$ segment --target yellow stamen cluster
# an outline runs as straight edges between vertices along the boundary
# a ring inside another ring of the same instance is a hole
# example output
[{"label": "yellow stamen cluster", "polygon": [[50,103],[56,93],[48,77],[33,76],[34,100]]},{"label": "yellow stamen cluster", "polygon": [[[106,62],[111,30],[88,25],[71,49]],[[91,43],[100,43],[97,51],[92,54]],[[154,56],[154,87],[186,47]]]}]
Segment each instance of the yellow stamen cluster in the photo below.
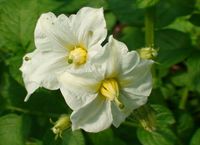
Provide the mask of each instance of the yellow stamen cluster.
[{"label": "yellow stamen cluster", "polygon": [[87,57],[87,52],[84,48],[80,47],[75,47],[75,49],[71,50],[68,57],[68,62],[69,64],[74,63],[76,65],[80,65],[86,63]]},{"label": "yellow stamen cluster", "polygon": [[100,89],[100,93],[107,99],[111,101],[115,101],[113,102],[121,109],[125,108],[124,107],[124,105],[118,100],[119,94],[119,87],[117,81],[114,79],[107,79],[103,81],[101,86]]}]

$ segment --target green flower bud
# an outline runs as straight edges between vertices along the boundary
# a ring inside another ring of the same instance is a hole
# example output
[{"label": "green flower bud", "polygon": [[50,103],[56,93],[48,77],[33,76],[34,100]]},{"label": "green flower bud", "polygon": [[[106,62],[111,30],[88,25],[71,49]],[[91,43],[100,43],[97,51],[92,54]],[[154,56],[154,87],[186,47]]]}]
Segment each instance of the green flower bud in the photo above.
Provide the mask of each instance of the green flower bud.
[{"label": "green flower bud", "polygon": [[142,48],[138,50],[139,54],[142,59],[152,59],[156,57],[157,55],[157,50],[154,49],[149,47],[145,47],[147,48]]},{"label": "green flower bud", "polygon": [[140,125],[146,130],[150,132],[155,131],[156,129],[156,119],[154,110],[149,106],[148,105],[144,105],[139,108],[135,110],[133,114],[135,118],[139,121]]},{"label": "green flower bud", "polygon": [[71,127],[71,123],[70,118],[68,115],[64,114],[63,115],[62,114],[56,122],[53,122],[50,118],[50,122],[55,125],[52,127],[52,130],[55,135],[56,133],[55,139],[59,138],[57,137],[62,137],[62,132],[67,129]]}]

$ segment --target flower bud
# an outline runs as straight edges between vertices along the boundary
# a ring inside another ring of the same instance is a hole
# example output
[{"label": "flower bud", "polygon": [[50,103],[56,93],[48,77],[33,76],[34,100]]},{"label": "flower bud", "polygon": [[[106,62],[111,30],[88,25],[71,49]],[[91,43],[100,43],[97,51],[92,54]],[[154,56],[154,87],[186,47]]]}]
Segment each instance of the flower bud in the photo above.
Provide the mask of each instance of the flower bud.
[{"label": "flower bud", "polygon": [[139,54],[142,59],[152,59],[156,57],[157,55],[157,50],[154,49],[150,47],[145,47],[147,48],[142,48],[138,50]]},{"label": "flower bud", "polygon": [[147,105],[144,105],[139,108],[135,110],[133,114],[134,116],[139,122],[144,129],[150,132],[155,131],[156,129],[156,125],[155,127],[156,123],[155,124],[156,120],[155,114],[154,110],[151,107]]},{"label": "flower bud", "polygon": [[67,129],[71,127],[71,123],[70,118],[68,115],[64,114],[63,116],[62,114],[56,122],[53,122],[50,118],[50,122],[55,125],[52,127],[52,130],[55,135],[56,133],[55,139],[59,138],[57,137],[62,137],[62,132]]}]

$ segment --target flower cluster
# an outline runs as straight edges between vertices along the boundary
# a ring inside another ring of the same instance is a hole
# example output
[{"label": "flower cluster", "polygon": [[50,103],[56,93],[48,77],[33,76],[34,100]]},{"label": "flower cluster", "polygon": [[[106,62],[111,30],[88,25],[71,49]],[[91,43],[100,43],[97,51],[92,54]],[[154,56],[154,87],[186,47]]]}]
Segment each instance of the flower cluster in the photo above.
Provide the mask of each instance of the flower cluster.
[{"label": "flower cluster", "polygon": [[133,110],[145,104],[152,88],[151,65],[154,64],[152,60],[142,59],[136,51],[129,51],[125,44],[117,40],[110,36],[108,42],[102,47],[102,43],[107,36],[106,22],[105,21],[102,8],[98,9],[86,7],[80,9],[76,15],[67,16],[62,14],[57,17],[52,12],[46,13],[41,15],[37,23],[34,34],[36,49],[31,53],[25,54],[21,69],[25,85],[28,93],[24,101],[27,101],[31,94],[40,87],[52,90],[60,89],[63,96],[67,104],[73,111],[70,117],[72,128],[72,130],[81,129],[90,132],[99,132],[109,127],[113,124],[117,128]]}]

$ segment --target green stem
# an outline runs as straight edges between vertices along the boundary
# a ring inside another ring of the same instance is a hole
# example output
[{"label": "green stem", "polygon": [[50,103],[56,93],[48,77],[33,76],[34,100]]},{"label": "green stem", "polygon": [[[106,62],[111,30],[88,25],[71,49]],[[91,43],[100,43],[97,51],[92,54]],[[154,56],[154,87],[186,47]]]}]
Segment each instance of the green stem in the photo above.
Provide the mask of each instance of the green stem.
[{"label": "green stem", "polygon": [[146,47],[153,47],[154,45],[154,7],[148,7],[150,8],[146,8],[145,19],[145,39]]},{"label": "green stem", "polygon": [[21,108],[13,106],[7,106],[6,109],[10,111],[24,113],[25,114],[29,114],[39,116],[44,116],[55,117],[59,117],[60,115],[61,114],[50,113],[46,113],[34,111],[28,110]]},{"label": "green stem", "polygon": [[188,90],[186,87],[184,90],[183,88],[181,99],[179,103],[179,109],[185,109],[186,104],[188,99]]},{"label": "green stem", "polygon": [[[155,14],[155,7],[153,6],[154,7],[150,7],[146,8],[145,15],[145,43],[146,47],[149,47],[154,48],[154,30]],[[151,72],[152,70],[152,75],[154,79],[153,78],[153,82],[155,87],[156,79],[156,70],[154,66],[153,65]]]},{"label": "green stem", "polygon": [[139,125],[135,123],[127,121],[123,122],[123,124],[131,127],[139,127]]}]

